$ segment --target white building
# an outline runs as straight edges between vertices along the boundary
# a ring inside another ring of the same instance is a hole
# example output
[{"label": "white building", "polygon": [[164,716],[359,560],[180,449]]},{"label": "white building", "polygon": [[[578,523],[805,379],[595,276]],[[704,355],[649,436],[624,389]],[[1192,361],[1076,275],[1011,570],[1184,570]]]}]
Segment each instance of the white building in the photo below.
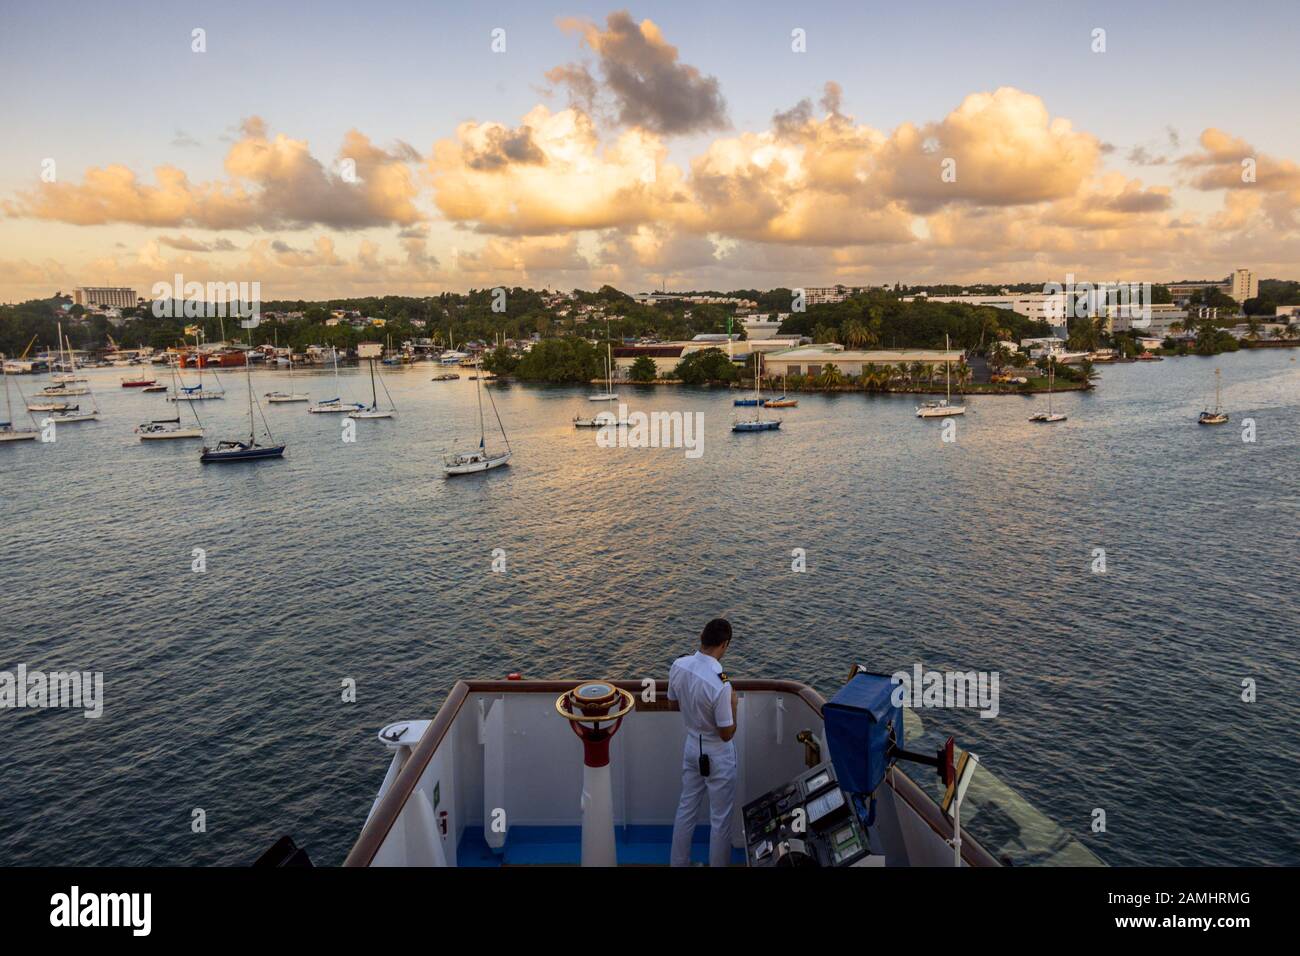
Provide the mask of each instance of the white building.
[{"label": "white building", "polygon": [[805,306],[820,304],[832,304],[844,301],[853,295],[865,291],[870,287],[851,287],[840,285],[829,287],[803,287],[804,299]]},{"label": "white building", "polygon": [[1243,302],[1249,299],[1258,297],[1259,291],[1259,279],[1251,270],[1243,268],[1237,268],[1229,278],[1231,289],[1229,293],[1233,299],[1239,302]]},{"label": "white building", "polygon": [[819,375],[827,365],[833,365],[844,375],[860,376],[867,365],[894,366],[918,362],[941,367],[945,363],[955,366],[963,360],[964,352],[960,350],[907,349],[903,350],[850,350],[834,343],[806,345],[784,351],[767,354],[764,358],[764,374],[773,377],[792,375]]},{"label": "white building", "polygon": [[92,287],[79,287],[73,290],[73,303],[84,307],[101,306],[119,308],[134,308],[137,304],[137,297],[136,290],[128,288]]},{"label": "white building", "polygon": [[991,307],[1009,310],[1034,321],[1046,321],[1054,331],[1065,333],[1066,292],[1055,293],[1007,293],[995,295],[988,295],[916,296],[905,296],[902,301],[909,302],[919,298],[925,301],[944,303],[955,303],[981,307]]},{"label": "white building", "polygon": [[741,321],[749,339],[763,339],[772,338],[777,335],[784,320],[789,317],[789,313],[769,314],[754,314],[741,317]]}]

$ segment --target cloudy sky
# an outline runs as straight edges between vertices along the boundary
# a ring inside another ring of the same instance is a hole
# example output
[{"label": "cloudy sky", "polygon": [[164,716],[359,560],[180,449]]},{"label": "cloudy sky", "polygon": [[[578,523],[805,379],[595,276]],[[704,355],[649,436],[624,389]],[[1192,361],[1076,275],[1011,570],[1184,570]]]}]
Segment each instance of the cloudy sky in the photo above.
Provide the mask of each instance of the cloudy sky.
[{"label": "cloudy sky", "polygon": [[0,301],[14,301],[80,285],[131,285],[142,291],[178,272],[197,281],[260,281],[265,298],[457,291],[488,286],[725,288],[938,281],[1064,281],[1064,277],[1165,280],[1217,276],[1244,265],[1268,277],[1300,278],[1300,60],[1300,4],[1171,2],[645,3],[629,8],[542,3],[182,2],[72,3],[13,0],[1,16]]}]

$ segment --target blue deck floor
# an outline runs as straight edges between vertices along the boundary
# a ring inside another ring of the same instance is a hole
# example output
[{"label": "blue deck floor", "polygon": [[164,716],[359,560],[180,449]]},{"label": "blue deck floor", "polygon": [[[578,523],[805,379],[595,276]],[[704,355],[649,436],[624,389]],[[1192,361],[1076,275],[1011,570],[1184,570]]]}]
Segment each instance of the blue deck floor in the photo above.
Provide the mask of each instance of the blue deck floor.
[{"label": "blue deck floor", "polygon": [[[492,851],[485,842],[481,825],[466,828],[457,850],[458,866],[463,867],[496,867],[504,865],[578,865],[581,857],[581,828],[576,826],[511,826],[505,847],[499,852]],[[667,865],[669,861],[672,827],[648,825],[615,826],[617,862],[621,865]],[[709,827],[701,825],[694,831],[691,852],[691,863],[708,864]],[[732,865],[744,865],[744,850],[732,848]]]}]

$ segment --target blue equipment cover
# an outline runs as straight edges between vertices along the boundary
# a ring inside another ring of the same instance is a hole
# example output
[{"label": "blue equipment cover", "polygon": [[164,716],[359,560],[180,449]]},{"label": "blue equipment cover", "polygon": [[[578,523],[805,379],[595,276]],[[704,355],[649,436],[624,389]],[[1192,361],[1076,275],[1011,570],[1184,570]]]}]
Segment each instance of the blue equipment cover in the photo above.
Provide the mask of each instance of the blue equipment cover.
[{"label": "blue equipment cover", "polygon": [[892,761],[889,755],[891,744],[899,749],[904,747],[903,709],[892,701],[894,685],[889,675],[858,673],[849,680],[823,708],[824,731],[837,779],[842,789],[849,793],[867,795],[876,791]]}]

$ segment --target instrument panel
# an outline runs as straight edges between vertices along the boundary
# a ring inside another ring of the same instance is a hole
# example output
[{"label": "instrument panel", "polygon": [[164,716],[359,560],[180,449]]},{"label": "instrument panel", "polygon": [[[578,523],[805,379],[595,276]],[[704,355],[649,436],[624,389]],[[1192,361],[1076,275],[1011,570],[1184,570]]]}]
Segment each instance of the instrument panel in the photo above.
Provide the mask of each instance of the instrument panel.
[{"label": "instrument panel", "polygon": [[839,867],[857,865],[871,853],[868,836],[853,810],[849,799],[839,787],[831,763],[823,762],[747,804],[742,811],[745,830],[747,864],[754,867],[787,866]]}]

